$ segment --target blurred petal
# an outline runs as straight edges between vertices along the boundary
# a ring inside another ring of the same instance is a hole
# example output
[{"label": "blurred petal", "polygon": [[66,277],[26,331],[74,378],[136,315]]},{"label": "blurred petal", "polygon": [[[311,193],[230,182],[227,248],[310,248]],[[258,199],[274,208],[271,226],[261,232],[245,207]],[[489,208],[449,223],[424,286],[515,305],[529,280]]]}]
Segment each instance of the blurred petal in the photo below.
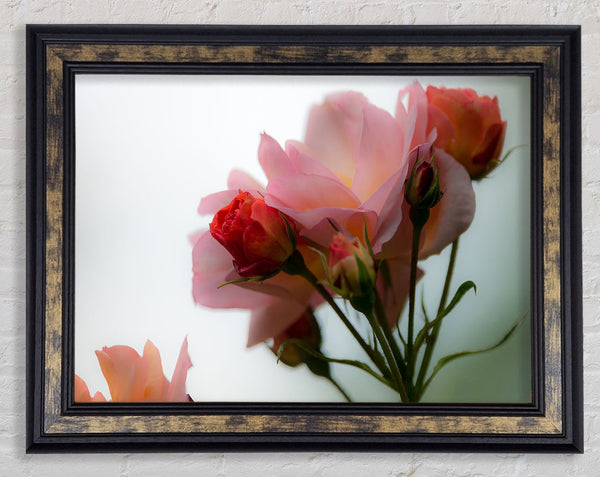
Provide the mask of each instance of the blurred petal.
[{"label": "blurred petal", "polygon": [[357,208],[360,204],[360,200],[344,185],[338,180],[320,176],[296,173],[270,180],[267,186],[267,204],[278,209],[280,205],[300,211],[324,207]]},{"label": "blurred petal", "polygon": [[402,209],[403,197],[403,190],[406,173],[406,169],[398,170],[376,190],[374,194],[361,206],[361,209],[376,211],[377,217],[377,222],[371,238],[373,249],[375,253],[379,253],[383,244],[389,241],[393,236],[401,222],[403,217]]},{"label": "blurred petal", "polygon": [[439,174],[440,186],[444,194],[441,200],[430,212],[430,217],[424,228],[425,240],[420,251],[420,259],[425,258],[433,254],[439,254],[444,248],[455,240],[460,235],[468,229],[474,217],[475,211],[475,196],[470,177],[466,170],[448,154],[436,148],[435,159],[439,167]]},{"label": "blurred petal", "polygon": [[210,194],[202,198],[197,210],[200,215],[206,215],[208,214],[213,215],[221,209],[231,203],[231,201],[239,194],[239,190],[231,190],[221,191],[216,193]]},{"label": "blurred petal", "polygon": [[430,132],[434,127],[437,131],[436,147],[445,150],[450,146],[456,134],[453,124],[445,113],[440,110],[437,106],[430,104],[428,108],[429,119],[428,128]]},{"label": "blurred petal", "polygon": [[262,133],[258,153],[258,158],[261,166],[269,180],[273,179],[282,175],[292,174],[292,173],[296,172],[295,168],[286,153],[277,142],[272,137],[265,133]]},{"label": "blurred petal", "polygon": [[146,363],[147,373],[146,380],[143,392],[143,401],[156,402],[162,401],[165,399],[169,384],[163,373],[162,363],[160,353],[154,344],[149,340],[147,340],[144,347],[142,361]]},{"label": "blurred petal", "polygon": [[199,239],[193,249],[193,296],[196,303],[213,308],[255,308],[264,306],[265,297],[261,294],[246,290],[233,284],[218,288],[224,284],[231,273],[235,273],[231,256],[228,251],[217,242],[207,230]]},{"label": "blurred petal", "polygon": [[405,152],[408,152],[418,145],[427,142],[428,104],[425,92],[419,82],[415,82],[404,90],[400,92],[399,97],[407,93],[409,94],[408,109],[405,132]]},{"label": "blurred petal", "polygon": [[359,93],[350,92],[329,96],[322,105],[313,107],[310,112],[305,137],[305,144],[315,153],[315,159],[338,176],[349,187],[353,178],[355,169],[355,162],[360,150],[360,137],[363,123],[362,112],[363,105],[368,103],[365,97]]},{"label": "blurred petal", "polygon": [[[391,327],[396,327],[399,317],[407,301],[409,293],[410,271],[410,265],[401,260],[388,260],[387,262],[391,283],[386,283],[383,273],[379,273],[376,287],[382,300],[388,322]],[[417,268],[417,281],[425,274],[421,269]]]},{"label": "blurred petal", "polygon": [[337,182],[340,182],[338,177],[330,170],[314,159],[314,155],[306,145],[297,141],[290,140],[286,142],[286,149],[290,159],[297,171],[304,174],[312,175],[316,175],[329,178]]},{"label": "blurred petal", "polygon": [[143,401],[144,386],[146,379],[147,370],[138,353],[132,348],[128,346],[118,345],[117,346],[105,347],[101,350],[96,350],[96,354],[103,374],[108,384],[111,396],[113,402],[134,402]]},{"label": "blurred petal", "polygon": [[297,320],[304,312],[306,308],[306,304],[302,305],[295,301],[283,300],[275,297],[271,297],[266,306],[252,311],[248,335],[247,347],[251,347],[281,333]]},{"label": "blurred petal", "polygon": [[102,393],[98,391],[93,398],[90,394],[87,384],[75,373],[75,377],[74,402],[106,402],[106,399]]},{"label": "blurred petal", "polygon": [[264,187],[255,179],[251,176],[245,172],[237,169],[234,169],[229,173],[227,185],[229,189],[238,191],[236,190],[250,191],[255,197],[254,191],[264,192]]},{"label": "blurred petal", "polygon": [[393,174],[399,169],[406,171],[406,160],[404,156],[402,134],[399,124],[389,113],[368,103],[363,106],[363,121],[360,133],[360,147],[353,178],[352,189],[363,201],[367,199]]},{"label": "blurred petal", "polygon": [[175,368],[166,396],[165,400],[171,402],[179,402],[188,401],[188,396],[186,392],[186,382],[188,370],[193,366],[188,351],[188,342],[187,337],[183,341]]}]

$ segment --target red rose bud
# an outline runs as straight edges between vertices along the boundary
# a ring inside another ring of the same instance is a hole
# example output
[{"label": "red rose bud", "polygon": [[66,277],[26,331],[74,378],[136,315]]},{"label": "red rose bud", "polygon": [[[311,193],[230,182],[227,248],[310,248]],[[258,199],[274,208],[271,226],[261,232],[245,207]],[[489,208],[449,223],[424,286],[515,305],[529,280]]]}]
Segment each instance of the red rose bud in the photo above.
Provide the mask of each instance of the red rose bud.
[{"label": "red rose bud", "polygon": [[246,278],[263,277],[276,273],[295,250],[295,237],[289,236],[294,233],[292,222],[286,222],[278,210],[267,205],[262,198],[256,198],[247,192],[240,192],[229,205],[218,211],[209,227],[211,235],[232,254],[235,268],[239,275]]},{"label": "red rose bud", "polygon": [[439,88],[428,86],[426,93],[428,104],[428,118],[427,133],[435,128],[437,132],[437,138],[434,145],[452,155],[467,171],[472,179],[478,179],[483,177],[499,164],[506,131],[506,121],[502,121],[498,104],[497,97],[479,96],[473,89],[455,89]]},{"label": "red rose bud", "polygon": [[375,263],[373,258],[366,247],[362,245],[356,237],[351,241],[341,232],[337,232],[334,237],[332,242],[329,246],[330,253],[329,268],[331,282],[340,292],[343,296],[354,297],[366,296],[372,294],[376,278]]},{"label": "red rose bud", "polygon": [[428,151],[425,156],[420,156],[419,152],[420,148],[416,148],[416,159],[406,182],[404,192],[406,202],[412,207],[418,209],[429,209],[435,206],[441,199],[443,194],[440,189],[439,184],[439,170],[437,166],[433,164],[433,149],[425,144],[422,149]]},{"label": "red rose bud", "polygon": [[[277,354],[282,344],[286,341],[292,339],[301,339],[308,347],[318,350],[321,344],[321,335],[318,323],[311,312],[307,311],[295,322],[283,332],[273,338],[273,344],[271,348],[274,353]],[[296,366],[307,361],[307,353],[294,343],[288,343],[279,357],[282,362],[290,366]]]}]

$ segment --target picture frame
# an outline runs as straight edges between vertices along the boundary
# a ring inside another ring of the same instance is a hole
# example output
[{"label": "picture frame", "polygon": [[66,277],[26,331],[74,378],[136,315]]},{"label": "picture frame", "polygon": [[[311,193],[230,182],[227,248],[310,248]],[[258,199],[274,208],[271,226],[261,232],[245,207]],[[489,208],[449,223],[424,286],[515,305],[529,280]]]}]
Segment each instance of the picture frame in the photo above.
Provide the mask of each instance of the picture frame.
[{"label": "picture frame", "polygon": [[[576,26],[324,26],[320,27],[270,26],[27,25],[27,452],[168,451],[301,451],[311,450],[428,451],[583,452],[581,232],[580,28]],[[286,402],[134,403],[76,403],[74,399],[75,273],[75,79],[87,74],[276,75],[476,75],[521,76],[530,78],[531,136],[531,186],[529,207],[531,216],[531,401],[521,404],[421,403],[417,404]]]}]

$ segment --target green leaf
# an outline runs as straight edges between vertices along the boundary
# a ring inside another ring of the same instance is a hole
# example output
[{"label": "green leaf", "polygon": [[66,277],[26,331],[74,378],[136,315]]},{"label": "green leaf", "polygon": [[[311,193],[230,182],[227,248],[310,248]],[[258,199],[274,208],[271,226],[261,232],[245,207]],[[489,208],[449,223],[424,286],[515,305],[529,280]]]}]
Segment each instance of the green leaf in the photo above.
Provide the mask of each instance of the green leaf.
[{"label": "green leaf", "polygon": [[361,369],[377,379],[379,381],[393,389],[395,389],[391,382],[371,369],[368,365],[358,360],[338,359],[328,357],[311,347],[307,345],[304,341],[297,339],[289,339],[282,343],[277,354],[278,361],[284,349],[289,344],[294,344],[310,355],[325,362],[343,364]]},{"label": "green leaf", "polygon": [[507,341],[522,324],[524,322],[527,315],[525,314],[518,322],[514,324],[504,336],[496,343],[488,347],[477,350],[471,350],[455,353],[441,358],[436,364],[431,375],[427,380],[423,386],[423,393],[437,373],[447,364],[461,357],[483,353],[494,350],[499,347]]},{"label": "green leaf", "polygon": [[452,310],[459,302],[462,298],[470,289],[474,289],[476,292],[476,285],[471,281],[465,281],[458,289],[450,303],[433,321],[427,321],[424,327],[419,332],[416,337],[414,346],[415,350],[420,349],[427,335],[428,331],[439,324]]},{"label": "green leaf", "polygon": [[472,289],[476,292],[476,286],[474,282],[470,281],[466,281],[460,285],[454,296],[448,305],[441,314],[444,316],[448,315],[452,310],[460,301],[467,292]]}]

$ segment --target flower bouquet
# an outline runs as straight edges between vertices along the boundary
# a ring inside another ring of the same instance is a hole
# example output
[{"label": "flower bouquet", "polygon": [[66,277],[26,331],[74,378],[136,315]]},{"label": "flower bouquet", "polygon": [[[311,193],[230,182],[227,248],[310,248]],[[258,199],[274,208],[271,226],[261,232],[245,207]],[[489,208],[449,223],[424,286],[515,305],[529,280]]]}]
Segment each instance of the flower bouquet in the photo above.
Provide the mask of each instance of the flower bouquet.
[{"label": "flower bouquet", "polygon": [[[248,346],[267,343],[281,362],[294,367],[304,363],[313,374],[327,379],[350,401],[353,394],[332,376],[330,363],[354,367],[372,376],[396,393],[400,402],[418,402],[439,371],[448,363],[460,357],[493,349],[510,339],[521,319],[491,346],[450,354],[432,363],[433,352],[445,321],[466,294],[477,290],[474,282],[468,280],[456,287],[451,284],[460,237],[469,227],[475,215],[475,194],[471,182],[484,180],[507,157],[502,155],[507,123],[502,120],[497,99],[479,95],[471,89],[422,88],[417,82],[399,93],[395,116],[369,102],[361,93],[351,91],[335,94],[310,110],[303,142],[288,140],[284,148],[266,133],[262,134],[257,157],[268,181],[265,186],[241,170],[233,169],[228,177],[228,189],[202,198],[198,212],[212,217],[208,230],[194,235],[193,260],[193,298],[199,304],[214,308],[238,308],[251,310]],[[448,247],[452,249],[436,312],[428,311],[416,294],[416,285],[425,275],[418,263]],[[324,353],[318,313],[328,306],[364,352],[359,360]]]}]

